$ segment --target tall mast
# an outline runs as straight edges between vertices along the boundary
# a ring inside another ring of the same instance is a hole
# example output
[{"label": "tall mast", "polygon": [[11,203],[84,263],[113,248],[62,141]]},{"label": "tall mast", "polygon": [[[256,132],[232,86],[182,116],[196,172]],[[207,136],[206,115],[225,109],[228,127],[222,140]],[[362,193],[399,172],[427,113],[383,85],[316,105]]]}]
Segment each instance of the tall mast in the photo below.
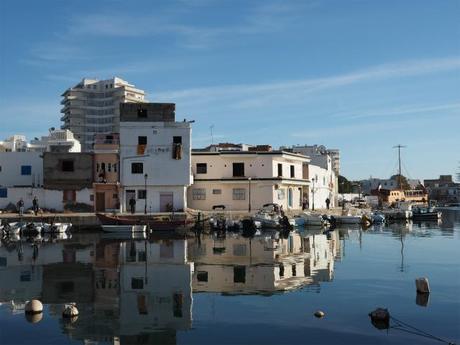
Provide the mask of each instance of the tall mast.
[{"label": "tall mast", "polygon": [[407,147],[400,144],[397,145],[392,148],[397,148],[398,150],[398,163],[399,167],[398,174],[399,189],[402,190],[402,186],[401,163],[401,148],[403,148]]}]

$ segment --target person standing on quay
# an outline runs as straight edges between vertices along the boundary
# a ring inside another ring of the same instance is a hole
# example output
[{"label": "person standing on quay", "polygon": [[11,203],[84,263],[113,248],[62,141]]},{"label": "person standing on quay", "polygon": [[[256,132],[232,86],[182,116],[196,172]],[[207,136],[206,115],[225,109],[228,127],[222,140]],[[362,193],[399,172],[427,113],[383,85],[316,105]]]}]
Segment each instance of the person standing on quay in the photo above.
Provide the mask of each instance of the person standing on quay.
[{"label": "person standing on quay", "polygon": [[136,213],[135,212],[135,209],[136,201],[133,196],[132,196],[130,200],[129,201],[130,209],[132,214]]},{"label": "person standing on quay", "polygon": [[330,199],[328,198],[325,200],[327,209],[331,208],[330,207]]},{"label": "person standing on quay", "polygon": [[17,204],[17,206],[19,210],[19,215],[22,216],[24,212],[24,202],[22,198],[21,197]]},{"label": "person standing on quay", "polygon": [[33,210],[36,216],[38,214],[39,206],[37,197],[35,196],[32,203],[33,205]]}]

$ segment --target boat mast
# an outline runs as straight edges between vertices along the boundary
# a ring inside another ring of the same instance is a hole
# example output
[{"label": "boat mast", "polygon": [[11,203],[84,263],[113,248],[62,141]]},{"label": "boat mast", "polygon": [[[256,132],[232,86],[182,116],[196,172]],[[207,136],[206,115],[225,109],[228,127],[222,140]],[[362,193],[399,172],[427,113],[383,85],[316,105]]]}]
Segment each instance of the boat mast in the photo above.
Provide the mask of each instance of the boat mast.
[{"label": "boat mast", "polygon": [[400,144],[397,145],[392,148],[397,148],[398,150],[398,159],[399,169],[398,174],[399,189],[402,190],[402,183],[401,166],[401,148],[403,148],[407,147]]}]

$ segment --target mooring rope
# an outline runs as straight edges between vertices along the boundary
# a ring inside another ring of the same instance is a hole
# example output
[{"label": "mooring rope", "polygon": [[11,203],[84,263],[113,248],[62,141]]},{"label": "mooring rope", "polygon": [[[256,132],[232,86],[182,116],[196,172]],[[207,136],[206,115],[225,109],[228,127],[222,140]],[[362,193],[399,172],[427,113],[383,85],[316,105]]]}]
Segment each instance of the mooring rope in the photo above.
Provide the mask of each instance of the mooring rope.
[{"label": "mooring rope", "polygon": [[[391,328],[400,330],[409,333],[421,336],[435,340],[451,345],[456,345],[455,343],[442,339],[422,330],[419,329],[393,317],[394,316],[390,316],[390,320],[391,319],[398,324],[396,326],[392,326]],[[405,329],[404,327],[411,328],[409,329]]]}]

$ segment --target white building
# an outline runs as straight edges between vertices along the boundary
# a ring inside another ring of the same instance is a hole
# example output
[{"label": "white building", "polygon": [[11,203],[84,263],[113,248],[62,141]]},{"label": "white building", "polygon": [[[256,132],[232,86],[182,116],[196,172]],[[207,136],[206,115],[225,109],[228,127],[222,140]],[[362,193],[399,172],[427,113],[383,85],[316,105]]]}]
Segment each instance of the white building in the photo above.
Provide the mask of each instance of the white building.
[{"label": "white building", "polygon": [[259,151],[255,148],[250,151],[225,151],[217,150],[213,152],[197,150],[192,151],[192,170],[194,177],[194,182],[188,191],[188,203],[190,208],[201,210],[212,210],[214,206],[224,205],[226,210],[250,211],[259,209],[266,203],[276,203],[282,205],[285,210],[291,209],[296,210],[302,209],[303,190],[308,188],[309,180],[304,176],[303,165],[309,161],[307,157],[297,154],[281,151]]},{"label": "white building", "polygon": [[43,160],[41,152],[0,152],[0,187],[26,187],[33,186],[37,187],[43,185]]},{"label": "white building", "polygon": [[187,207],[186,198],[186,189],[193,181],[190,173],[191,155],[191,127],[190,122],[175,122],[175,104],[149,103],[138,104],[124,103],[121,107],[120,138],[120,156],[121,208],[122,212],[130,210],[129,201],[133,196],[136,201],[136,212],[166,212],[183,210]]},{"label": "white building", "polygon": [[27,151],[27,148],[28,144],[25,136],[23,135],[14,135],[2,141],[0,141],[0,152],[22,152]]},{"label": "white building", "polygon": [[[311,182],[308,197],[310,209],[326,208],[326,200],[330,199],[330,207],[334,207],[337,205],[338,185],[338,177],[337,172],[339,168],[339,161],[338,150],[327,150],[323,145],[306,146],[294,146],[288,150],[310,157],[310,161],[308,165],[308,175]],[[334,152],[332,155],[329,151]]]},{"label": "white building", "polygon": [[81,82],[65,91],[62,95],[63,99],[60,103],[64,106],[61,110],[62,115],[61,119],[64,123],[61,129],[69,129],[75,134],[75,138],[81,142],[82,147],[82,151],[90,151],[94,142],[94,135],[97,133],[115,133],[119,132],[119,121],[120,117],[119,104],[127,102],[144,102],[144,91],[136,88],[135,86],[119,78],[115,77],[107,80],[100,80],[84,78]]},{"label": "white building", "polygon": [[73,133],[69,130],[57,130],[51,129],[48,136],[42,136],[40,139],[36,138],[28,144],[28,151],[49,152],[81,152],[81,145],[79,141],[75,139]]}]

